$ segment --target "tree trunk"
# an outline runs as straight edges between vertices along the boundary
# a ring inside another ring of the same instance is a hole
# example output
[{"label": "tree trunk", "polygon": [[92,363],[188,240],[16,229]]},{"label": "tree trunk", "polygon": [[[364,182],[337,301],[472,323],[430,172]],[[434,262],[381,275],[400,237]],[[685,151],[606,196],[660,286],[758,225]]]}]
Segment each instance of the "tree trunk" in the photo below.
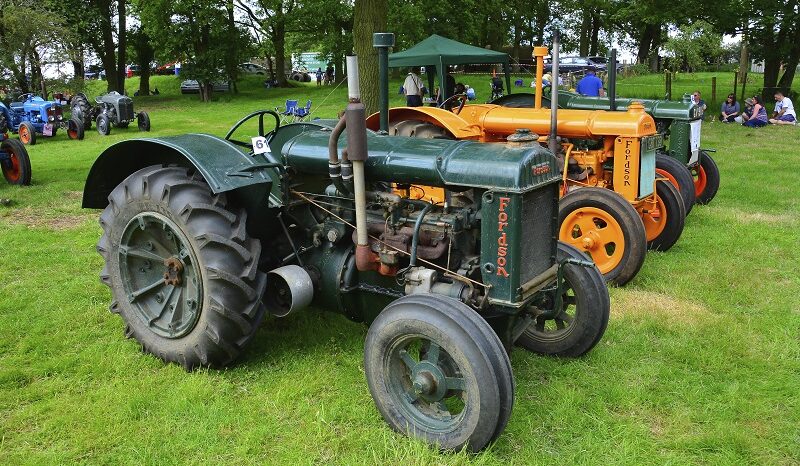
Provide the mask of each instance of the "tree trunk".
[{"label": "tree trunk", "polygon": [[126,0],[118,0],[118,39],[117,62],[117,89],[121,94],[125,94],[126,64],[126,37],[127,33],[126,18]]},{"label": "tree trunk", "polygon": [[514,34],[512,50],[512,54],[513,64],[512,69],[514,73],[519,73],[520,69],[520,44],[522,37],[521,24],[517,23],[514,27]]},{"label": "tree trunk", "polygon": [[660,33],[660,25],[656,25],[646,24],[642,31],[637,54],[637,63],[647,63],[650,56],[651,46],[654,42],[658,33]]},{"label": "tree trunk", "polygon": [[590,44],[590,50],[589,55],[594,56],[599,55],[599,33],[602,23],[600,17],[595,11],[592,15],[592,24]]},{"label": "tree trunk", "polygon": [[661,44],[661,28],[659,24],[655,30],[655,31],[651,45],[651,49],[649,53],[649,66],[651,72],[656,73],[659,71],[660,60],[659,59],[659,48]]},{"label": "tree trunk", "polygon": [[788,59],[785,63],[785,70],[777,85],[777,87],[786,92],[790,91],[796,72],[797,67],[800,62],[800,47],[795,43],[791,51]]},{"label": "tree trunk", "polygon": [[31,53],[30,61],[31,67],[31,88],[35,90],[37,87],[43,99],[47,100],[48,93],[41,67],[41,58],[37,50],[33,49]]},{"label": "tree trunk", "polygon": [[355,0],[354,7],[354,24],[359,26],[354,28],[353,33],[354,49],[359,58],[359,76],[361,95],[361,99],[365,106],[368,115],[379,111],[379,81],[377,55],[372,43],[373,39],[373,33],[386,31],[388,6],[384,0]]},{"label": "tree trunk", "polygon": [[748,48],[748,32],[747,23],[746,21],[744,31],[742,37],[742,46],[740,54],[738,82],[743,83],[750,67],[749,65]]},{"label": "tree trunk", "polygon": [[238,93],[238,87],[237,83],[238,77],[238,66],[239,50],[238,31],[236,27],[234,15],[234,7],[233,0],[227,0],[226,5],[228,24],[227,23],[229,43],[229,52],[226,56],[225,65],[226,63],[226,73],[231,84],[233,93]]},{"label": "tree trunk", "polygon": [[591,24],[591,14],[588,8],[584,8],[582,11],[582,20],[580,29],[579,50],[579,56],[588,56],[589,48],[589,44]]},{"label": "tree trunk", "polygon": [[287,87],[287,81],[285,65],[286,65],[286,53],[285,49],[286,29],[285,18],[282,12],[282,9],[278,8],[275,13],[272,29],[272,42],[275,49],[275,65],[277,76],[277,85],[280,87]]}]

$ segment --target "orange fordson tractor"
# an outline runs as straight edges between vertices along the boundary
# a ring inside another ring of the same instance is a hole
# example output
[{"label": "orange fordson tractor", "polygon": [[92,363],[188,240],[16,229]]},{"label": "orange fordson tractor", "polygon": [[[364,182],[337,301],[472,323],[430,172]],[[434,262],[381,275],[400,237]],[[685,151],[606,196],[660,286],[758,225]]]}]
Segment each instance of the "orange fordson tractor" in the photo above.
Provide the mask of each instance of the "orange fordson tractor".
[{"label": "orange fordson tractor", "polygon": [[[536,89],[536,108],[512,108],[489,104],[465,105],[465,98],[453,96],[458,102],[449,110],[433,107],[396,107],[388,110],[388,130],[389,134],[425,138],[471,140],[490,143],[503,143],[517,146],[547,144],[557,153],[562,171],[562,196],[559,206],[560,238],[589,254],[609,282],[621,285],[631,280],[642,266],[647,248],[667,251],[682,234],[686,212],[678,190],[666,180],[656,177],[656,151],[663,143],[654,121],[641,104],[632,103],[626,112],[546,109],[541,106],[542,87]],[[459,194],[428,186],[396,185],[397,192],[408,196],[445,204],[457,202]],[[368,117],[367,126],[375,131],[380,128],[379,113]],[[548,51],[545,47],[537,47],[535,53],[540,63]]]}]

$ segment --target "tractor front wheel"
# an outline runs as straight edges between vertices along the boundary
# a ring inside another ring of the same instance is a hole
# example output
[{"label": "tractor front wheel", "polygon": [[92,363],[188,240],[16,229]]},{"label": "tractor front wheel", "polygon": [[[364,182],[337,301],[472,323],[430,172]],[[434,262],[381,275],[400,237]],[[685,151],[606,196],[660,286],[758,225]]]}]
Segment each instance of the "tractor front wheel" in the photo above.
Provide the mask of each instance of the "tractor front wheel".
[{"label": "tractor front wheel", "polygon": [[27,122],[22,122],[19,126],[18,131],[19,139],[23,144],[28,145],[36,145],[36,131],[34,127],[31,123]]},{"label": "tractor front wheel", "polygon": [[[527,350],[540,354],[573,357],[581,356],[593,348],[600,340],[606,329],[610,312],[610,301],[607,287],[602,275],[596,266],[587,267],[568,263],[563,265],[563,281],[560,307],[556,307],[556,297],[551,292],[532,304],[531,310],[534,314],[534,320],[515,342]],[[575,247],[559,241],[558,246],[557,261],[561,262],[567,259],[585,260],[583,253]]]},{"label": "tractor front wheel", "polygon": [[184,167],[150,166],[133,173],[113,190],[109,197],[109,204],[99,218],[103,233],[97,247],[105,262],[100,280],[112,289],[111,311],[120,314],[125,324],[125,335],[136,339],[144,350],[168,362],[176,362],[188,370],[201,366],[225,366],[235,359],[254,335],[264,315],[261,299],[266,285],[266,275],[259,271],[260,241],[248,237],[246,230],[246,211],[229,204],[225,194],[214,194],[201,176]]},{"label": "tractor front wheel", "polygon": [[708,153],[704,151],[700,151],[699,163],[695,167],[691,168],[691,172],[694,178],[694,182],[696,198],[696,203],[704,205],[710,203],[716,195],[719,188],[720,180],[720,172],[715,162]]},{"label": "tractor front wheel", "polygon": [[637,274],[645,260],[647,249],[647,243],[644,227],[638,214],[631,204],[615,192],[602,188],[587,187],[576,189],[570,192],[559,201],[560,240],[575,247],[590,257],[608,282],[620,286],[626,284]]},{"label": "tractor front wheel", "polygon": [[137,115],[137,121],[139,130],[145,132],[149,132],[151,128],[149,114],[143,111]]},{"label": "tractor front wheel", "polygon": [[80,120],[76,118],[71,118],[67,123],[67,132],[69,139],[74,140],[83,140],[85,135],[84,126]]},{"label": "tractor front wheel", "polygon": [[100,114],[97,118],[96,122],[97,130],[99,134],[105,136],[111,134],[111,123],[110,119],[107,114]]},{"label": "tractor front wheel", "polygon": [[31,179],[31,163],[26,149],[20,141],[13,139],[4,139],[0,145],[0,151],[6,153],[1,162],[3,174],[7,182],[13,185],[30,185]]},{"label": "tractor front wheel", "polygon": [[464,303],[448,297],[430,294],[404,296],[388,305],[370,326],[365,343],[364,367],[369,388],[378,409],[388,424],[396,431],[420,438],[445,450],[480,450],[502,433],[511,414],[514,397],[514,382],[508,355],[500,340],[486,321]]},{"label": "tractor front wheel", "polygon": [[656,181],[655,205],[650,202],[643,203],[638,209],[645,227],[649,249],[654,250],[666,251],[672,247],[681,236],[685,221],[685,211],[682,199],[677,189],[667,181]]},{"label": "tractor front wheel", "polygon": [[696,201],[694,181],[691,173],[684,164],[666,154],[657,154],[656,159],[656,172],[657,176],[667,178],[678,190],[682,198],[687,216]]}]

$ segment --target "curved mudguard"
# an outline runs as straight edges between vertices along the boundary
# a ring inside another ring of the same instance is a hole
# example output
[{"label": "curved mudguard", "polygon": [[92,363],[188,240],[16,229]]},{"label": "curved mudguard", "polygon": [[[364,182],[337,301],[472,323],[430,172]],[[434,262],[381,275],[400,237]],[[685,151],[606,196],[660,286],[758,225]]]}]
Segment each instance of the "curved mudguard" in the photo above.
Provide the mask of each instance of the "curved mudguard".
[{"label": "curved mudguard", "polygon": [[106,149],[97,159],[91,168],[85,184],[83,200],[83,208],[105,208],[108,204],[108,197],[112,190],[133,172],[150,165],[168,165],[194,166],[205,179],[215,194],[247,188],[247,204],[257,203],[266,206],[266,199],[273,200],[269,193],[273,183],[279,177],[272,163],[262,156],[253,156],[246,154],[236,146],[225,140],[208,134],[188,134],[174,137],[133,139],[120,142]]}]

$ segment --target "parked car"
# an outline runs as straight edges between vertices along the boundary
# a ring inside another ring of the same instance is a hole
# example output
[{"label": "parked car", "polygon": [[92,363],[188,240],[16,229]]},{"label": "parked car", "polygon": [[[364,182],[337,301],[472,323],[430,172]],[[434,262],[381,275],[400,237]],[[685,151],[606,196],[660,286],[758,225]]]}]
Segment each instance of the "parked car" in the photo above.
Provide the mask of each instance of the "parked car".
[{"label": "parked car", "polygon": [[241,71],[246,74],[262,75],[265,76],[268,74],[268,70],[264,67],[260,65],[253,63],[243,63],[239,65]]},{"label": "parked car", "polygon": [[[180,90],[182,94],[194,94],[200,92],[200,83],[196,80],[184,80],[181,84]],[[227,82],[221,82],[219,83],[213,83],[213,92],[227,92],[230,88],[230,84]]]},{"label": "parked car", "polygon": [[[583,72],[590,69],[601,70],[607,69],[605,63],[598,63],[586,57],[572,57],[561,57],[559,60],[559,73]],[[544,68],[546,73],[552,72],[552,63],[547,63]]]},{"label": "parked car", "polygon": [[[602,69],[606,70],[608,61],[607,57],[601,56],[592,56],[587,58],[598,66],[602,66]],[[616,68],[618,73],[622,72],[624,69],[624,65],[617,60]]]}]

